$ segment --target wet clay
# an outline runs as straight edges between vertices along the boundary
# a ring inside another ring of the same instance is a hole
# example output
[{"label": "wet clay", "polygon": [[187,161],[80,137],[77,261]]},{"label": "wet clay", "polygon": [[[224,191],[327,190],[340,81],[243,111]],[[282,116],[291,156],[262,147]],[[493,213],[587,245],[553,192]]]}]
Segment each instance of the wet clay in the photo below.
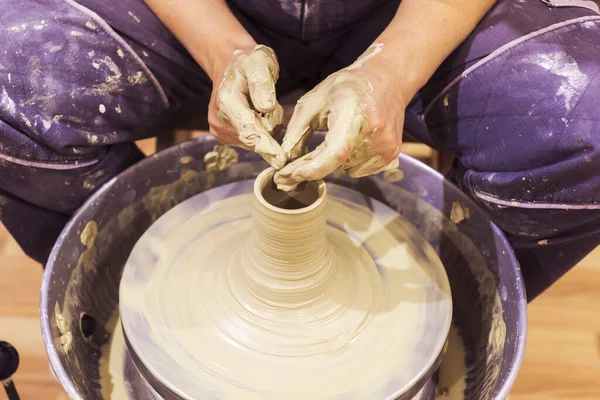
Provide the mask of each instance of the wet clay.
[{"label": "wet clay", "polygon": [[247,150],[255,151],[271,165],[277,168],[282,168],[285,163],[285,157],[279,145],[271,135],[274,130],[282,123],[284,115],[283,109],[276,99],[275,86],[279,76],[279,67],[275,53],[270,47],[259,45],[252,49],[240,50],[234,54],[235,59],[225,72],[223,79],[218,89],[217,96],[219,103],[219,119],[231,125],[239,135],[240,145]]},{"label": "wet clay", "polygon": [[[357,178],[385,171],[397,169],[399,165],[398,157],[388,158],[389,140],[382,145],[381,134],[376,134],[380,128],[369,119],[377,108],[377,104],[372,83],[366,75],[357,71],[366,62],[381,52],[384,44],[374,43],[351,65],[332,74],[299,99],[289,123],[281,146],[288,162],[275,176],[275,180],[280,190],[288,191],[293,190],[301,182],[322,179],[339,167],[351,176]],[[323,142],[312,152],[306,153],[306,144],[314,130],[323,130],[328,132]]]},{"label": "wet clay", "polygon": [[103,399],[118,400],[127,400],[135,397],[130,386],[125,381],[124,376],[126,347],[118,311],[115,311],[107,323],[105,329],[112,334],[109,341],[102,349],[99,368]]},{"label": "wet clay", "polygon": [[447,348],[444,354],[438,373],[438,382],[436,394],[436,400],[465,400],[466,379],[467,369],[464,344],[461,336],[457,328],[453,325],[450,330],[448,337],[448,341]]},{"label": "wet clay", "polygon": [[258,177],[252,193],[241,190],[240,194],[215,202],[209,191],[181,204],[159,219],[138,242],[125,268],[120,289],[120,308],[126,334],[133,349],[153,375],[169,388],[190,398],[255,399],[395,398],[413,385],[415,380],[431,367],[441,352],[450,326],[451,312],[450,290],[443,266],[433,249],[405,219],[379,203],[366,207],[336,198],[328,198],[324,182],[310,182],[297,192],[279,193],[272,182],[273,171],[267,171]]}]

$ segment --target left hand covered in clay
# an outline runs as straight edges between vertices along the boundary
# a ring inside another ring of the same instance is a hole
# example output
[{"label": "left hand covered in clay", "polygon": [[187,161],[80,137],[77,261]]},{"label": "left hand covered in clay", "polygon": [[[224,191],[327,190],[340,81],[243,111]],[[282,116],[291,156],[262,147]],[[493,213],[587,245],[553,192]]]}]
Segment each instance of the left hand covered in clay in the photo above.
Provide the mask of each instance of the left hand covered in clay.
[{"label": "left hand covered in clay", "polygon": [[[400,150],[406,103],[403,95],[400,90],[395,90],[398,85],[394,80],[392,71],[385,66],[385,59],[378,60],[377,55],[382,49],[375,43],[350,66],[332,74],[298,101],[283,141],[282,148],[290,163],[276,173],[274,180],[280,190],[291,191],[301,182],[321,179],[340,167],[353,177],[362,177],[398,167],[398,157]],[[313,152],[306,154],[305,144],[314,130],[329,130],[324,140]]]},{"label": "left hand covered in clay", "polygon": [[254,47],[236,51],[233,60],[223,73],[215,74],[223,77],[221,82],[213,88],[213,93],[209,107],[209,121],[211,134],[223,144],[236,146],[247,150],[256,152],[275,168],[281,168],[286,163],[284,153],[272,135],[281,124],[283,119],[283,109],[277,101],[275,87],[279,74],[279,66],[276,55],[272,49],[263,45],[258,45]]}]

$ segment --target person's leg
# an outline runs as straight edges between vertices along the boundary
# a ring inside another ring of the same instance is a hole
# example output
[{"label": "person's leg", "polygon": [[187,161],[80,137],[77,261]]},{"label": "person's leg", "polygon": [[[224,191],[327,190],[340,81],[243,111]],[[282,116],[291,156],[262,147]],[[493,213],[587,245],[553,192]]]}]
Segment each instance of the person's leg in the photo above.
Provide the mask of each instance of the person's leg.
[{"label": "person's leg", "polygon": [[[540,1],[500,0],[469,37],[446,61],[410,104],[406,116],[406,129],[436,148],[454,153],[458,160],[449,177],[488,212],[494,221],[508,236],[519,259],[530,299],[534,298],[553,283],[600,243],[600,110],[597,106],[600,100],[600,17],[593,11],[577,7],[550,9]],[[350,33],[346,42],[332,57],[323,77],[350,63],[367,48],[390,21],[399,1],[391,1],[388,5],[367,18]]]},{"label": "person's leg", "polygon": [[[211,85],[200,69],[187,59],[185,54],[156,29],[145,32],[150,44],[163,40],[161,50],[151,54],[130,38],[119,34],[92,11],[74,2],[60,0],[44,0],[33,2],[3,3],[0,14],[0,58],[3,70],[0,74],[0,219],[28,255],[44,264],[55,240],[70,216],[92,193],[118,173],[144,157],[132,141],[155,134],[169,112],[178,112],[185,103],[208,104]],[[184,76],[188,90],[184,93],[175,83]]]},{"label": "person's leg", "polygon": [[411,106],[411,112],[424,118],[429,138],[436,147],[453,152],[458,160],[450,177],[486,210],[509,237],[519,260],[530,300],[544,291],[600,243],[600,110],[597,106],[600,98],[600,16],[583,8],[550,9],[538,2],[503,1],[483,22],[480,27],[448,61],[432,82]]},{"label": "person's leg", "polygon": [[[189,120],[206,117],[212,82],[183,47],[142,0],[125,0],[109,3],[97,0],[41,0],[0,5],[0,59],[5,70],[0,76],[0,213],[0,219],[28,255],[41,263],[45,262],[58,235],[72,214],[94,191],[124,169],[144,157],[132,141],[157,135]],[[298,60],[297,44],[258,26],[237,10],[232,10],[257,42],[276,48],[288,62],[292,55]],[[294,73],[303,69],[289,61],[292,71],[282,68],[277,88],[283,92],[293,89],[298,78],[291,78]]]}]

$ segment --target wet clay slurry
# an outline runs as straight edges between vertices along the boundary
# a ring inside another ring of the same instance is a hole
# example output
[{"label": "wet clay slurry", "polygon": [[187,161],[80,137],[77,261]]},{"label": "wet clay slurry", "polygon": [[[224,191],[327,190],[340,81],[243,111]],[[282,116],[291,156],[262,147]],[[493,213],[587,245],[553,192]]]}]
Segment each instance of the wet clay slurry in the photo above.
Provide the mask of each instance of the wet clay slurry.
[{"label": "wet clay slurry", "polygon": [[[316,182],[297,193],[281,194],[272,187],[272,170],[266,170],[253,183],[248,181],[227,185],[198,195],[174,208],[158,220],[140,239],[126,265],[120,287],[120,310],[127,339],[143,365],[155,379],[181,398],[320,399],[341,397],[392,399],[414,387],[416,379],[430,372],[443,348],[451,322],[451,296],[444,269],[434,250],[412,225],[381,203],[363,198],[348,189]],[[290,203],[291,199],[306,206],[290,205],[285,209],[272,205]]]}]

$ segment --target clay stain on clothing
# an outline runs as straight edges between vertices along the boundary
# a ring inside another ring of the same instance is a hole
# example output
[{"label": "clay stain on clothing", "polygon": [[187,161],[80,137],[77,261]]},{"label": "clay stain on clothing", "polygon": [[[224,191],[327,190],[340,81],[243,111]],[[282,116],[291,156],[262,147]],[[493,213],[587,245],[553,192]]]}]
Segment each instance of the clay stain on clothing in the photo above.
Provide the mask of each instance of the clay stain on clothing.
[{"label": "clay stain on clothing", "polygon": [[130,11],[127,13],[138,23],[140,23],[141,22],[139,18],[134,14]]},{"label": "clay stain on clothing", "polygon": [[564,78],[555,95],[564,98],[565,108],[569,110],[574,106],[577,99],[583,92],[588,85],[590,80],[587,75],[580,71],[579,66],[574,58],[568,55],[563,51],[551,52],[553,53],[539,54],[528,57],[524,61],[535,64],[556,75]]}]

